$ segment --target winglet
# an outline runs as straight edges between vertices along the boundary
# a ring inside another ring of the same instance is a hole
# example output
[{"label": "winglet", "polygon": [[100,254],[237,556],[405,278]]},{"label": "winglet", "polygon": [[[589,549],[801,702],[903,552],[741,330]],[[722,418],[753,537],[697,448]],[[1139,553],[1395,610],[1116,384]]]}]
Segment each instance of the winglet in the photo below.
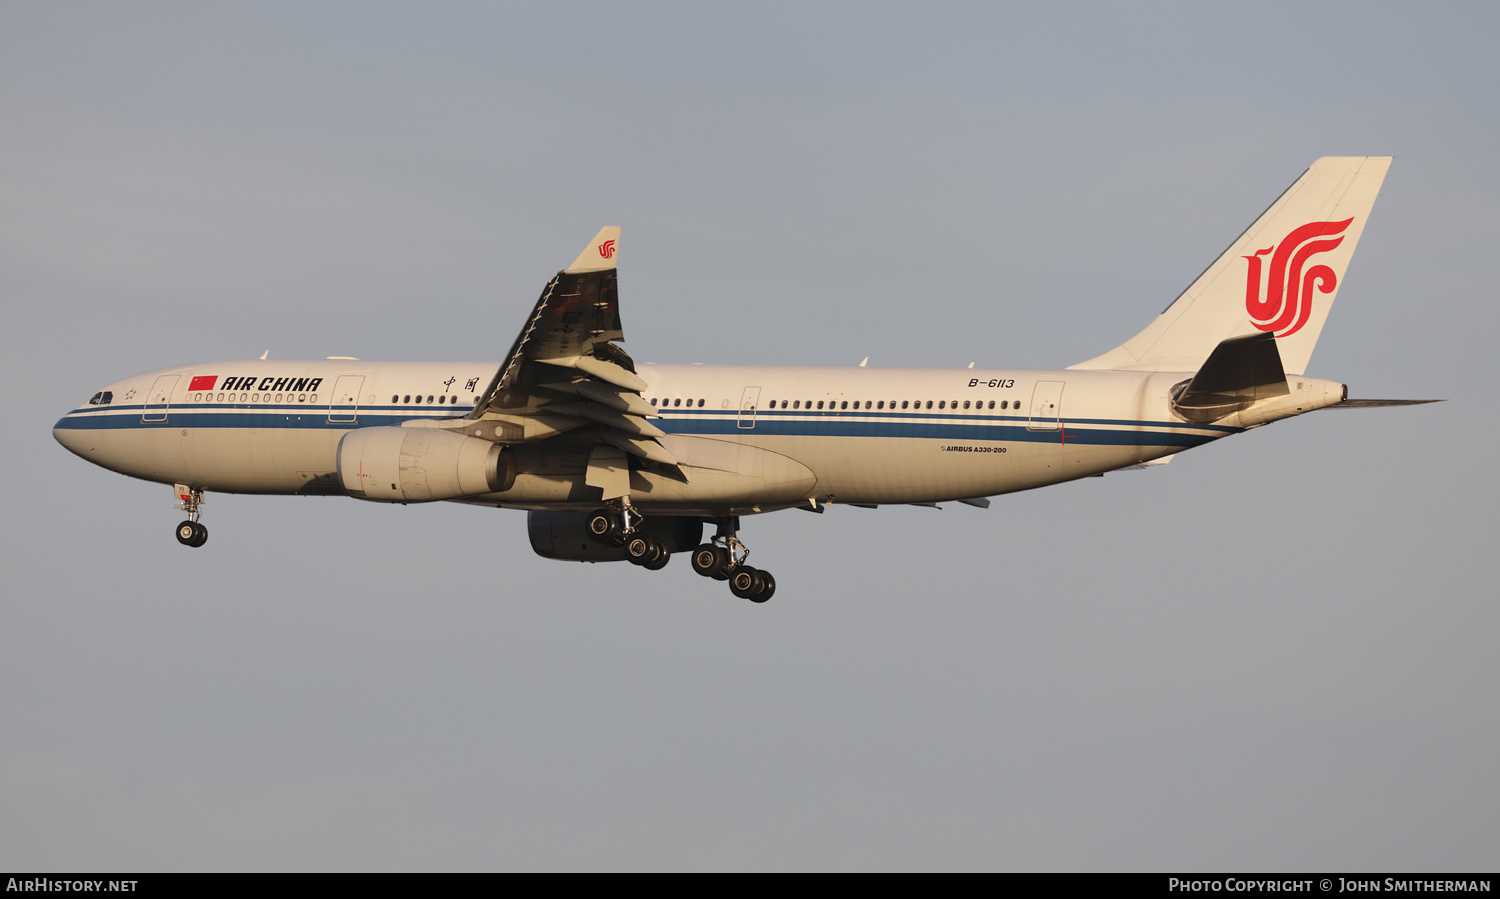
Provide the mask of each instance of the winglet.
[{"label": "winglet", "polygon": [[609,226],[601,229],[589,244],[564,272],[571,274],[577,274],[615,269],[621,228],[617,226]]}]

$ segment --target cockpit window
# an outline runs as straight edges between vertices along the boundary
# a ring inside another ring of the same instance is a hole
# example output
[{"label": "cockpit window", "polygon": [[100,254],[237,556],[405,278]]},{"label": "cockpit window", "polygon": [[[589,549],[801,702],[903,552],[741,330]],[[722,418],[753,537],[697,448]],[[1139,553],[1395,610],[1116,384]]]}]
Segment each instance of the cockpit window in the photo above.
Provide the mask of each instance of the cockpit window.
[{"label": "cockpit window", "polygon": [[112,401],[112,391],[101,391],[93,396],[89,401],[88,405],[109,405]]}]

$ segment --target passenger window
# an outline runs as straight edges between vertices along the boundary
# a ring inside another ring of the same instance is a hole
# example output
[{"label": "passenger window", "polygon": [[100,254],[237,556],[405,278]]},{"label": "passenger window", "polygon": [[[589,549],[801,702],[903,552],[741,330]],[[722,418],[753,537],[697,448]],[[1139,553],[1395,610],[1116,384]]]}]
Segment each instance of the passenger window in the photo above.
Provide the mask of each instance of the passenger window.
[{"label": "passenger window", "polygon": [[877,409],[884,409],[885,405],[885,401],[878,401],[877,404]]},{"label": "passenger window", "polygon": [[902,401],[901,406],[903,410],[908,408],[908,405],[909,401]]},{"label": "passenger window", "polygon": [[429,404],[433,403],[434,399],[433,395],[428,395],[427,400]]},{"label": "passenger window", "polygon": [[680,407],[681,405],[681,400],[682,399],[678,398],[673,401],[673,405],[676,406]]},{"label": "passenger window", "polygon": [[843,401],[840,406],[841,409],[847,409],[849,404],[848,401]]},{"label": "passenger window", "polygon": [[705,405],[707,399],[701,398],[697,401],[697,406],[701,408]]},{"label": "passenger window", "polygon": [[967,410],[968,409],[970,408],[970,402],[965,400],[963,408]]},{"label": "passenger window", "polygon": [[1008,408],[1008,401],[1002,401],[1000,407],[1003,411]]},{"label": "passenger window", "polygon": [[393,397],[391,401],[392,404],[396,404],[399,400],[399,395],[393,395]]},{"label": "passenger window", "polygon": [[943,401],[939,401],[938,406],[939,409],[944,409],[945,407],[945,402]]},{"label": "passenger window", "polygon": [[411,401],[411,395],[406,395],[404,398],[403,402],[409,404]]},{"label": "passenger window", "polygon": [[792,405],[793,409],[799,409],[801,401],[793,401]]},{"label": "passenger window", "polygon": [[252,395],[252,402],[256,403],[260,402],[260,397],[258,393]]},{"label": "passenger window", "polygon": [[818,401],[817,404],[817,409],[822,410],[824,406],[824,401]]},{"label": "passenger window", "polygon": [[653,397],[649,400],[649,404],[654,407],[658,405],[658,398]]},{"label": "passenger window", "polygon": [[865,401],[865,409],[869,410],[870,409],[872,408],[872,402],[870,401]]},{"label": "passenger window", "polygon": [[995,401],[989,401],[988,405],[988,409],[992,410],[995,409]]},{"label": "passenger window", "polygon": [[421,404],[422,402],[422,398],[419,394],[415,398],[415,403],[417,404]]},{"label": "passenger window", "polygon": [[928,409],[932,409],[933,407],[933,401],[926,401],[926,408]]},{"label": "passenger window", "polygon": [[1022,404],[1018,401],[1015,401],[1012,407],[1018,411],[1022,409]]}]

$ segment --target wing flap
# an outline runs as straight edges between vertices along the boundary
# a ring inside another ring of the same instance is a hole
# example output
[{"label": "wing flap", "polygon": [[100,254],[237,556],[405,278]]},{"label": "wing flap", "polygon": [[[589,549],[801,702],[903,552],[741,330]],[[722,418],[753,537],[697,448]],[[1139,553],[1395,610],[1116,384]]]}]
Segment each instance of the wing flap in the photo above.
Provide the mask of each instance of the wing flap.
[{"label": "wing flap", "polygon": [[614,385],[608,385],[585,379],[551,383],[540,386],[558,393],[576,395],[619,411],[647,418],[658,417],[656,409],[648,404],[637,392],[628,392]]}]

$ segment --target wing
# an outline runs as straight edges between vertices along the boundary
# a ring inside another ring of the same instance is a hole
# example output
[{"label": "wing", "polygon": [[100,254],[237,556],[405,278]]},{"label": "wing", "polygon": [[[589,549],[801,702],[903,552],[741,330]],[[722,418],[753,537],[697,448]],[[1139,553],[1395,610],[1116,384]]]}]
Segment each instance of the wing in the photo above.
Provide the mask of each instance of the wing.
[{"label": "wing", "polygon": [[616,262],[619,249],[619,227],[603,228],[571,264],[548,282],[527,321],[469,418],[496,423],[496,437],[503,442],[531,442],[573,431],[583,443],[614,449],[594,454],[609,461],[614,450],[673,467],[678,461],[655,440],[664,434],[647,420],[656,413],[640,394],[646,388],[628,354],[612,342],[623,339],[618,303]]}]

